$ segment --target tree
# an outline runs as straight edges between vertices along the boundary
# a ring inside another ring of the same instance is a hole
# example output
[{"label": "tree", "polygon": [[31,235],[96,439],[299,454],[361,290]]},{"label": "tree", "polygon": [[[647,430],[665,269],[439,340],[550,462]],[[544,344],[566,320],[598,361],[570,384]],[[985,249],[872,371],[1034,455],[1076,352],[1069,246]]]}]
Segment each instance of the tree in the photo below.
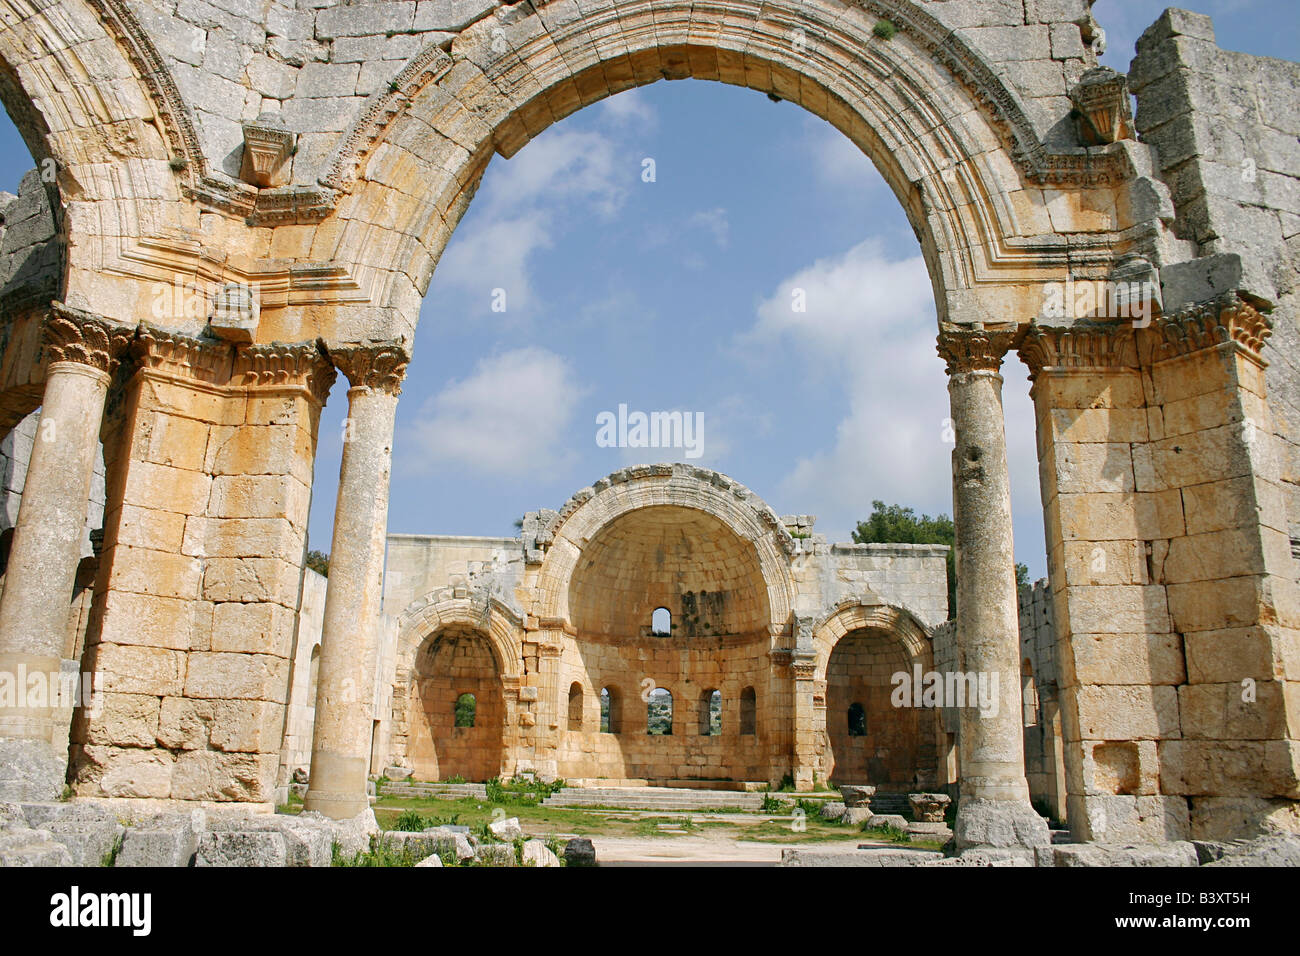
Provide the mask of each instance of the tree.
[{"label": "tree", "polygon": [[886,506],[882,500],[872,500],[873,511],[867,520],[859,522],[852,536],[855,543],[887,543],[940,544],[949,546],[946,561],[948,592],[948,613],[950,618],[956,614],[956,581],[954,541],[956,533],[952,519],[946,515],[930,516],[924,514],[918,517],[912,508],[893,504]]},{"label": "tree", "polygon": [[329,555],[317,550],[308,550],[305,561],[306,567],[326,577],[328,576],[329,564]]},{"label": "tree", "polygon": [[[852,536],[856,543],[892,543],[941,544],[949,546],[946,562],[948,590],[948,612],[950,620],[955,615],[956,603],[955,530],[952,518],[942,514],[933,517],[923,514],[918,517],[912,508],[886,504],[882,501],[874,499],[872,512],[866,521],[859,522]],[[1028,566],[1018,562],[1015,567],[1017,589],[1030,584]]]}]

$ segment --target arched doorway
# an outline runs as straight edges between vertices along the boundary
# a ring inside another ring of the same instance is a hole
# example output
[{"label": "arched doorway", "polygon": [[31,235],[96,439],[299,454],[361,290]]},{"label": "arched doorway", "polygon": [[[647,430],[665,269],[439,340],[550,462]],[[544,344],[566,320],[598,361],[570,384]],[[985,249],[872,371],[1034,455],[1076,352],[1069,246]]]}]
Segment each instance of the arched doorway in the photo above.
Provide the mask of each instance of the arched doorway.
[{"label": "arched doorway", "polygon": [[912,681],[912,657],[898,637],[878,628],[857,628],[840,639],[831,652],[826,674],[826,733],[830,747],[826,767],[829,778],[835,784],[869,784],[885,791],[905,791],[915,788],[919,780],[932,780],[936,760],[931,711],[915,706],[895,706],[891,699],[899,674]]},{"label": "arched doorway", "polygon": [[406,755],[415,778],[425,780],[460,778],[473,782],[486,781],[498,775],[501,771],[505,711],[501,675],[486,634],[469,626],[453,624],[433,633],[418,650],[412,673],[411,696],[412,703]]}]

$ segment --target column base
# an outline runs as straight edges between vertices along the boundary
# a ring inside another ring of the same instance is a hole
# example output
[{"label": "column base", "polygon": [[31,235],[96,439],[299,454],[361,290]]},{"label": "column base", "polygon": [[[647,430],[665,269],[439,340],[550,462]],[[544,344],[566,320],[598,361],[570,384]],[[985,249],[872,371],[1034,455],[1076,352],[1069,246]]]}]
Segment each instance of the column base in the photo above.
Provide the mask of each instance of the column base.
[{"label": "column base", "polygon": [[1029,848],[1050,845],[1051,839],[1047,822],[1027,802],[1019,800],[993,800],[963,797],[959,800],[958,811],[954,827],[955,848],[958,852],[971,848]]},{"label": "column base", "polygon": [[314,811],[335,820],[350,820],[371,809],[368,794],[361,794],[319,791],[309,788],[304,800],[304,811]]},{"label": "column base", "polygon": [[26,738],[0,738],[0,802],[37,802],[58,800],[63,794],[66,783],[67,767],[66,755],[60,755],[48,741]]}]

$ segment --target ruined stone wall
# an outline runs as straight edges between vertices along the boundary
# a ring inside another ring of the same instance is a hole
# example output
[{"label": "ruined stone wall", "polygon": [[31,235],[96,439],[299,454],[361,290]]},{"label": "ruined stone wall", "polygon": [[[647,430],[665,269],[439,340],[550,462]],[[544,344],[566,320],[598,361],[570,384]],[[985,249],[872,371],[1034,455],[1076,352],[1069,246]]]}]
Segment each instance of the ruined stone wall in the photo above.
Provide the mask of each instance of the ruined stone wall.
[{"label": "ruined stone wall", "polygon": [[293,658],[278,787],[285,788],[295,770],[309,768],[310,764],[315,703],[316,680],[327,583],[327,578],[312,570],[304,569],[302,595],[298,611],[298,619]]},{"label": "ruined stone wall", "polygon": [[1300,542],[1300,304],[1300,154],[1295,147],[1300,128],[1300,63],[1219,49],[1209,17],[1176,9],[1165,15],[1141,36],[1128,78],[1139,103],[1134,122],[1144,141],[1157,147],[1161,172],[1175,206],[1174,231],[1197,244],[1199,258],[1162,274],[1166,309],[1209,297],[1227,287],[1239,287],[1272,303],[1273,335],[1265,346],[1268,394],[1288,498],[1289,537]]},{"label": "ruined stone wall", "polygon": [[1026,775],[1032,801],[1049,811],[1054,819],[1063,822],[1066,818],[1062,733],[1057,667],[1057,641],[1051,592],[1046,579],[1019,590],[1020,651],[1022,663],[1022,698]]},{"label": "ruined stone wall", "polygon": [[906,609],[926,626],[935,626],[947,620],[949,615],[946,570],[946,546],[934,545],[835,543],[826,559],[832,574],[821,595],[823,606],[829,608],[846,598],[874,593],[882,602]]},{"label": "ruined stone wall", "polygon": [[384,582],[384,614],[396,617],[409,605],[441,587],[462,588],[494,596],[510,607],[518,609],[518,601],[515,591],[523,579],[523,551],[521,538],[434,535],[395,533],[388,535]]}]

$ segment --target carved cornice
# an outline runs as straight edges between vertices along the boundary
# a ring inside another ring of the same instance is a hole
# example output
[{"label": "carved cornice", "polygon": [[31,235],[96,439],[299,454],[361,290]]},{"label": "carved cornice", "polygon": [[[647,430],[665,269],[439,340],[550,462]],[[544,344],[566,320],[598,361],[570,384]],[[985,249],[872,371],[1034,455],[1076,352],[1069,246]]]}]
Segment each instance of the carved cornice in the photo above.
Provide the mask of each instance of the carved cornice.
[{"label": "carved cornice", "polygon": [[942,328],[937,340],[938,354],[945,360],[947,372],[950,376],[961,373],[982,372],[998,372],[1005,355],[1014,343],[1018,329],[989,329],[948,325]]},{"label": "carved cornice", "polygon": [[45,325],[45,351],[51,362],[74,362],[88,366],[110,375],[116,370],[121,356],[130,344],[134,329],[113,324],[83,311],[58,303],[53,303]]},{"label": "carved cornice", "polygon": [[1019,354],[1029,369],[1032,382],[1043,369],[1081,369],[1135,367],[1137,359],[1134,327],[1130,324],[1081,322],[1069,327],[1046,327],[1035,324],[1030,326],[1019,348]]},{"label": "carved cornice", "polygon": [[241,345],[236,348],[232,377],[239,378],[246,388],[299,386],[307,388],[319,404],[325,404],[329,390],[336,378],[335,368],[329,357],[315,341],[289,345],[278,343],[263,345]]},{"label": "carved cornice", "polygon": [[1265,342],[1272,332],[1272,321],[1253,304],[1234,292],[1215,299],[1189,306],[1157,318],[1151,327],[1156,336],[1152,344],[1151,361],[1158,361],[1207,349],[1230,345],[1262,366],[1266,364],[1261,356]]},{"label": "carved cornice", "polygon": [[328,349],[327,353],[332,362],[348,379],[352,387],[365,387],[386,392],[393,395],[399,395],[410,356],[402,345],[388,344],[361,346],[348,346]]},{"label": "carved cornice", "polygon": [[230,381],[234,347],[222,341],[203,339],[142,324],[132,345],[132,350],[140,368],[205,382],[214,385],[225,385]]}]

